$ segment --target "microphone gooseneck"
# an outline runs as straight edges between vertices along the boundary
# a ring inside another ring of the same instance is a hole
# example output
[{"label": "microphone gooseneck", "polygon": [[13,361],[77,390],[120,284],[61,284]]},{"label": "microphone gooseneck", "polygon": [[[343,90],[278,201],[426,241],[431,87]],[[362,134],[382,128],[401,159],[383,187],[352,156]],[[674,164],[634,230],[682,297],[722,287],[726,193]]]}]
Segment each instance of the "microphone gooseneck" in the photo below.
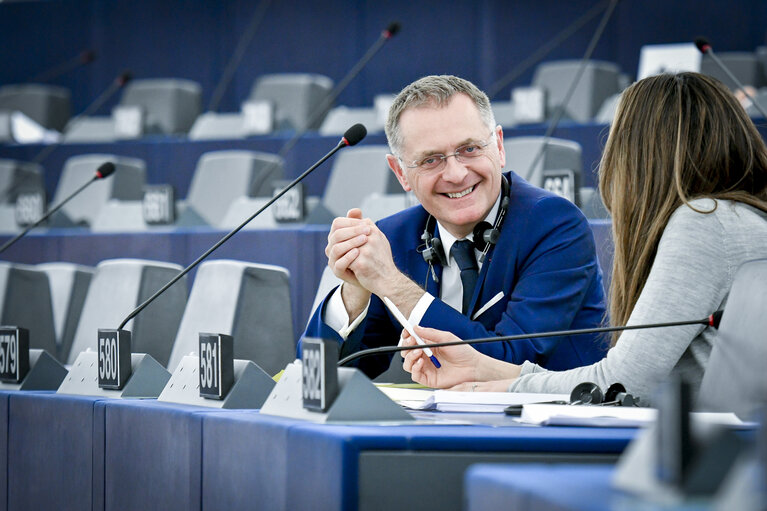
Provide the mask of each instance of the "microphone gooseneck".
[{"label": "microphone gooseneck", "polygon": [[[565,330],[491,337],[462,340],[440,343],[428,343],[428,348],[434,348],[470,344],[479,344],[495,342],[525,340],[538,338],[612,332],[630,330],[670,327],[701,324],[718,328],[723,312],[720,310],[703,319],[651,324],[591,328],[585,329]],[[362,350],[345,357],[338,362],[338,366],[342,366],[359,358],[372,355],[397,352],[424,348],[418,344],[411,346],[387,346]]]},{"label": "microphone gooseneck", "polygon": [[523,177],[526,180],[530,180],[534,170],[544,153],[550,139],[562,118],[579,82],[596,47],[619,0],[609,0],[609,4],[603,15],[581,60],[575,76],[571,82],[560,105],[558,107],[546,131],[543,136],[543,140],[539,149]]},{"label": "microphone gooseneck", "polygon": [[354,145],[361,141],[366,135],[367,131],[363,124],[355,124],[344,133],[344,135],[334,148],[303,173],[287,185],[264,205],[239,225],[227,234],[192,263],[180,272],[161,288],[136,308],[122,321],[117,329],[121,331],[128,322],[185,275],[238,232],[257,216],[286,193],[339,150],[345,147]]},{"label": "microphone gooseneck", "polygon": [[46,83],[67,73],[70,71],[93,62],[96,58],[96,53],[92,50],[88,49],[83,51],[76,56],[41,73],[28,80],[28,82],[35,83]]},{"label": "microphone gooseneck", "polygon": [[547,42],[541,46],[533,53],[519,63],[514,68],[488,88],[487,93],[488,97],[493,100],[501,90],[513,82],[532,67],[540,62],[550,53],[584,26],[606,8],[610,0],[604,0],[594,5],[585,13]]},{"label": "microphone gooseneck", "polygon": [[282,147],[278,153],[279,156],[284,158],[288,152],[292,149],[326,110],[332,105],[335,100],[348,85],[362,70],[384,45],[388,41],[397,33],[401,30],[401,25],[397,22],[391,22],[376,41],[360,59],[350,70],[347,74],[314,109],[309,116],[303,129],[296,130],[294,134]]},{"label": "microphone gooseneck", "polygon": [[116,168],[113,162],[105,162],[98,167],[93,177],[81,186],[56,206],[50,210],[38,220],[27,227],[13,238],[0,247],[0,253],[3,252],[27,234],[30,230],[39,225],[60,209],[68,202],[92,183],[97,180],[105,178],[112,174]]},{"label": "microphone gooseneck", "polygon": [[767,111],[758,103],[756,99],[746,88],[742,83],[721,60],[714,52],[712,47],[708,40],[704,37],[698,37],[693,41],[699,51],[704,55],[708,55],[716,64],[719,68],[723,70],[730,80],[749,98],[756,109],[760,112],[763,117],[767,119]]},{"label": "microphone gooseneck", "polygon": [[[83,118],[91,115],[101,108],[102,105],[120,89],[132,80],[132,73],[126,70],[122,73],[87,107],[83,112],[72,118],[69,122],[70,129],[78,123]],[[57,148],[64,142],[65,138],[63,133],[58,142],[48,145],[31,160],[35,163],[41,163]]]}]

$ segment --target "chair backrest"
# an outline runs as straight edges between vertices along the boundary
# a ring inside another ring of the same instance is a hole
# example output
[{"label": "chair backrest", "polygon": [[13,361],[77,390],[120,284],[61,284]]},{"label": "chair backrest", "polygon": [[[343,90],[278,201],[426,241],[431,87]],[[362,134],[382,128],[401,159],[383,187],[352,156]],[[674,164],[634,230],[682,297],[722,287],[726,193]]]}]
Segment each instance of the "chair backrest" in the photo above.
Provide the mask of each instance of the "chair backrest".
[{"label": "chair backrest", "polygon": [[253,86],[249,100],[263,100],[271,102],[275,109],[274,115],[276,129],[292,129],[296,130],[311,129],[318,129],[332,104],[326,105],[322,112],[318,113],[310,125],[309,122],[316,110],[327,98],[333,87],[333,81],[326,76],[315,74],[298,74],[287,73],[283,74],[269,74],[259,77]]},{"label": "chair backrest", "polygon": [[541,155],[531,170],[531,166],[538,156],[544,143],[544,137],[534,136],[536,137],[520,137],[508,138],[503,141],[506,154],[506,168],[514,171],[534,185],[539,187],[543,185],[543,170],[566,169],[572,170],[577,174],[582,173],[582,153],[580,145],[576,142],[568,140],[553,138],[549,138]]},{"label": "chair backrest", "polygon": [[[620,68],[614,63],[593,60],[588,61],[578,83],[565,109],[565,117],[580,122],[590,121],[607,98],[621,90]],[[577,75],[581,64],[581,60],[566,60],[564,61],[553,61],[541,63],[536,69],[533,79],[532,84],[542,88],[546,91],[547,115],[551,116],[563,102],[570,87]]]},{"label": "chair backrest", "polygon": [[202,88],[197,82],[177,79],[145,79],[131,81],[126,87],[120,102],[120,106],[139,106],[144,109],[146,117],[146,132],[171,134],[178,133],[187,133],[201,112],[201,100]]},{"label": "chair backrest", "polygon": [[417,203],[417,199],[412,195],[412,200],[407,193],[396,193],[386,194],[374,193],[365,197],[361,204],[360,208],[365,218],[369,218],[375,222],[405,209]]},{"label": "chair backrest", "polygon": [[0,87],[0,110],[13,111],[20,111],[38,123],[46,128],[62,131],[70,117],[71,107],[70,93],[68,89],[62,87],[39,84],[17,84]]},{"label": "chair backrest", "polygon": [[55,338],[55,331],[49,283],[47,275],[33,266],[0,262],[0,320],[0,325],[22,327],[29,330],[29,348],[44,349],[54,358],[57,354]]},{"label": "chair backrest", "polygon": [[732,286],[702,380],[698,398],[698,407],[703,411],[733,412],[746,420],[767,403],[767,373],[764,368],[767,361],[767,313],[767,258],[743,264],[737,271]]},{"label": "chair backrest", "polygon": [[227,113],[205,112],[198,116],[190,130],[188,135],[190,140],[240,139],[245,137],[248,134],[245,128],[243,116],[239,113]]},{"label": "chair backrest", "polygon": [[167,367],[172,373],[183,357],[199,351],[199,333],[227,334],[234,337],[234,358],[253,361],[271,375],[276,374],[295,358],[295,341],[293,333],[288,270],[280,267],[228,260],[213,260],[200,264]]},{"label": "chair backrest", "polygon": [[366,128],[368,133],[374,133],[383,131],[383,125],[380,123],[378,113],[374,107],[355,107],[338,106],[329,111],[323,122],[319,129],[320,135],[343,135],[348,128],[358,123],[363,124]]},{"label": "chair backrest", "polygon": [[[222,221],[232,203],[239,197],[262,197],[271,196],[273,192],[273,181],[284,178],[284,163],[281,157],[273,154],[259,152],[235,150],[231,151],[216,151],[203,154],[198,161],[187,196],[187,206],[209,224],[217,227]],[[183,218],[179,222],[183,224]]]},{"label": "chair backrest", "polygon": [[36,163],[5,159],[0,159],[0,204],[14,204],[19,193],[30,192],[44,192],[44,171],[42,167]]},{"label": "chair backrest", "polygon": [[512,127],[516,125],[515,107],[513,101],[493,101],[491,105],[495,118],[496,124],[506,127]]},{"label": "chair backrest", "polygon": [[[116,259],[99,262],[87,293],[68,359],[68,363],[73,363],[79,354],[89,348],[96,351],[98,328],[115,329],[137,307],[173,278],[182,269],[179,265],[161,262],[135,259]],[[184,277],[124,326],[131,331],[131,348],[133,353],[147,353],[163,365],[167,364],[171,349],[186,303],[187,293],[187,283]]]},{"label": "chair backrest", "polygon": [[[744,85],[748,85],[758,88],[764,85],[761,66],[758,58],[756,54],[751,52],[717,52],[716,55],[737,79]],[[704,55],[701,60],[700,67],[700,72],[715,78],[721,81],[733,91],[737,90],[739,87],[720,66],[716,63],[712,57],[708,55]]]},{"label": "chair backrest", "polygon": [[595,122],[606,124],[611,124],[615,116],[620,98],[622,93],[618,92],[608,97],[602,104],[594,118]]},{"label": "chair backrest", "polygon": [[53,200],[53,204],[58,204],[93,177],[97,168],[108,160],[115,164],[116,170],[111,176],[92,183],[73,200],[67,203],[51,220],[51,224],[61,226],[82,224],[89,225],[96,219],[102,206],[110,199],[129,200],[138,200],[142,199],[146,172],[145,165],[142,160],[107,154],[88,154],[71,157],[65,162]]},{"label": "chair backrest", "polygon": [[62,262],[38,264],[37,269],[46,273],[49,281],[57,349],[57,358],[62,361],[67,361],[70,351],[90,283],[95,271],[92,267]]},{"label": "chair backrest", "polygon": [[322,203],[325,207],[337,216],[345,216],[348,210],[360,206],[364,198],[373,193],[381,194],[403,192],[394,174],[388,166],[386,159],[389,149],[387,145],[368,145],[357,147],[347,148],[336,156],[323,196]]}]

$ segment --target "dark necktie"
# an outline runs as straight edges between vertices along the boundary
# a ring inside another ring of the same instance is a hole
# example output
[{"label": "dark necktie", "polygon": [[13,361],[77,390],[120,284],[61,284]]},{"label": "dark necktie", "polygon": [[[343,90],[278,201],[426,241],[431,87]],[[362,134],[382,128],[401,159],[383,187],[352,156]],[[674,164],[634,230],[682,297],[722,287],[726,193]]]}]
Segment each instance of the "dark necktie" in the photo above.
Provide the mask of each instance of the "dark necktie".
[{"label": "dark necktie", "polygon": [[451,254],[457,263],[460,270],[460,275],[462,283],[463,291],[462,313],[467,314],[478,277],[478,267],[474,253],[474,247],[472,242],[468,240],[459,240],[454,243],[451,249]]}]

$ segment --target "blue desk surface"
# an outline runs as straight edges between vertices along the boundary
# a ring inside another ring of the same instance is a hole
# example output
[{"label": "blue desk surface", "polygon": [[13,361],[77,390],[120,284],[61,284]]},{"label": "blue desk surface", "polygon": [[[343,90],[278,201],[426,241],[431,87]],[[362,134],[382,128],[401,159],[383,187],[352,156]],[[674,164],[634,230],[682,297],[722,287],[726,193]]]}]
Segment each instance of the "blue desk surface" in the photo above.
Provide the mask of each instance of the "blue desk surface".
[{"label": "blue desk surface", "polygon": [[[373,509],[385,501],[374,493],[388,489],[387,477],[406,476],[417,483],[418,479],[408,476],[410,468],[427,467],[434,477],[442,477],[445,486],[459,496],[464,467],[477,461],[546,460],[568,455],[571,462],[586,457],[606,456],[596,461],[608,462],[620,453],[635,434],[635,430],[602,428],[547,428],[516,426],[460,425],[322,425],[263,415],[255,411],[219,410],[148,401],[116,400],[38,393],[0,393],[0,403],[8,401],[7,481],[9,490],[8,509],[42,508],[111,510],[122,509]],[[459,459],[453,472],[439,472]],[[393,470],[379,470],[393,462]],[[459,499],[449,508],[460,509]]]},{"label": "blue desk surface", "polygon": [[539,511],[593,511],[640,510],[645,511],[678,510],[700,510],[709,508],[700,503],[692,503],[670,506],[650,503],[612,488],[611,483],[615,467],[602,465],[488,465],[480,464],[472,467],[466,472],[465,483],[467,502],[466,511],[494,511],[500,509],[533,509]]}]

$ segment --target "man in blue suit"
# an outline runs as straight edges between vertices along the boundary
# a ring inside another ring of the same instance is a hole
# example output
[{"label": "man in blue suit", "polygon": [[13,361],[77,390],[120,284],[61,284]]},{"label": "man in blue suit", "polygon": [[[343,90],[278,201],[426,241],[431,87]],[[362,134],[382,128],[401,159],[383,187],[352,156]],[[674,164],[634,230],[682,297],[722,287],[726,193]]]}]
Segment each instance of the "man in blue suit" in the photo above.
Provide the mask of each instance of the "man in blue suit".
[{"label": "man in blue suit", "polygon": [[[407,86],[393,102],[385,130],[392,152],[386,159],[405,191],[413,191],[420,204],[373,224],[358,208],[333,221],[326,250],[330,268],[345,282],[329,294],[312,316],[304,336],[338,339],[342,356],[366,348],[397,344],[402,328],[381,300],[386,296],[414,324],[449,331],[464,339],[600,326],[605,313],[602,281],[591,231],[585,218],[571,202],[529,184],[512,172],[502,173],[505,162],[502,127],[496,125],[487,96],[470,82],[453,76],[427,76]],[[528,359],[549,369],[558,370],[589,364],[603,358],[607,345],[596,335],[479,344],[475,348],[495,358],[519,364]],[[361,358],[358,367],[372,378],[389,367],[390,356]]]}]

